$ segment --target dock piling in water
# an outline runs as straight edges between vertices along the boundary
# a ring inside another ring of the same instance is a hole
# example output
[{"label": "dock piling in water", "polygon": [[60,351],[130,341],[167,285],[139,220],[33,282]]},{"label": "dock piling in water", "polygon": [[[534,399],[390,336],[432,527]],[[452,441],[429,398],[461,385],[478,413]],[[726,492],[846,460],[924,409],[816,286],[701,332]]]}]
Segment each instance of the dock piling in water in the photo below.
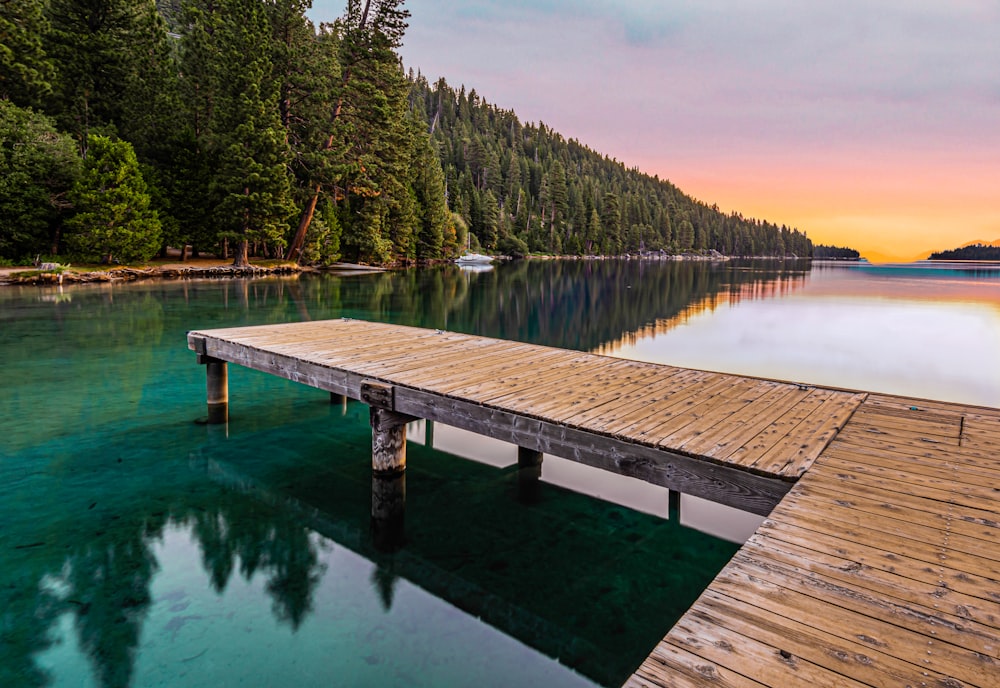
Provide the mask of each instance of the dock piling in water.
[{"label": "dock piling in water", "polygon": [[224,424],[228,422],[228,378],[227,365],[225,361],[205,356],[199,356],[206,367],[206,386],[207,396],[208,424]]}]

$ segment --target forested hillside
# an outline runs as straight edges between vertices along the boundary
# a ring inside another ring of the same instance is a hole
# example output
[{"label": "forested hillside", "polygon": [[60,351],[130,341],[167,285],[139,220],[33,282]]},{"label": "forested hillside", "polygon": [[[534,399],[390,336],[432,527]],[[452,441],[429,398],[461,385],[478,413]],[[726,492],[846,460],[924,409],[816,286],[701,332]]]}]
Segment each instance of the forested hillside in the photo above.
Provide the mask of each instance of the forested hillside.
[{"label": "forested hillside", "polygon": [[995,242],[991,244],[987,243],[977,243],[950,250],[935,252],[929,256],[929,260],[958,260],[981,261],[1000,261],[1000,242]]},{"label": "forested hillside", "polygon": [[514,113],[483,102],[476,94],[405,74],[398,56],[409,16],[401,0],[348,0],[341,19],[317,27],[307,16],[312,0],[20,0],[0,5],[0,259],[58,255],[86,261],[144,261],[166,246],[185,246],[246,262],[252,256],[322,263],[340,259],[384,263],[448,258],[469,244],[504,253],[616,254],[643,251],[717,250],[728,255],[811,255],[811,242],[795,230],[720,212],[685,195],[670,183],[627,168],[540,124],[522,124]]},{"label": "forested hillside", "polygon": [[574,139],[567,139],[543,124],[522,124],[515,113],[484,102],[474,90],[454,89],[442,78],[432,86],[424,77],[411,75],[411,106],[428,124],[446,176],[450,208],[467,222],[471,231],[486,248],[510,254],[527,251],[561,254],[616,254],[663,250],[672,252],[713,249],[730,256],[812,256],[812,244],[804,234],[793,229],[722,212],[681,192],[676,186],[593,151]]}]

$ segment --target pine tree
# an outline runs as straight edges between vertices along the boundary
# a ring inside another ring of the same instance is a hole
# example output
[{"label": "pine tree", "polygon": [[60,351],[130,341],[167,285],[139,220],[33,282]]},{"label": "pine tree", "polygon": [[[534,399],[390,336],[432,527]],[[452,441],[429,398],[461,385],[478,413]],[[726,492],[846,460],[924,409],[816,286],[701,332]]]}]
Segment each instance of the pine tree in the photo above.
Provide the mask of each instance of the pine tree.
[{"label": "pine tree", "polygon": [[243,266],[249,263],[248,251],[250,242],[260,242],[273,250],[283,246],[285,232],[294,209],[291,192],[290,153],[287,140],[279,119],[278,94],[272,75],[268,40],[270,32],[265,7],[255,0],[223,0],[219,3],[221,18],[214,35],[215,55],[223,62],[215,67],[222,76],[210,122],[208,142],[218,153],[219,168],[213,180],[214,189],[220,200],[215,216],[226,237],[235,241],[234,265]]},{"label": "pine tree", "polygon": [[87,143],[87,156],[84,162],[83,171],[70,196],[76,212],[66,223],[68,245],[72,251],[88,260],[99,260],[103,263],[145,261],[152,257],[160,247],[160,224],[156,212],[150,209],[150,198],[132,146],[125,141],[114,141],[107,137],[91,135]]},{"label": "pine tree", "polygon": [[40,108],[44,97],[50,92],[54,71],[51,61],[44,50],[42,39],[48,30],[48,21],[45,15],[43,0],[0,0],[0,99],[5,99],[23,107]]},{"label": "pine tree", "polygon": [[57,73],[51,109],[61,127],[75,136],[83,149],[90,133],[117,133],[116,127],[123,119],[122,109],[130,65],[131,47],[142,8],[153,1],[111,0],[49,0],[50,31],[47,37],[48,51],[55,63]]},{"label": "pine tree", "polygon": [[[423,260],[439,258],[443,255],[446,231],[450,220],[450,215],[445,197],[444,178],[438,156],[427,134],[414,132],[415,149],[411,166],[413,175],[412,186],[419,216],[419,225],[416,244],[416,259]],[[453,244],[449,249],[454,250]]]},{"label": "pine tree", "polygon": [[71,138],[56,132],[54,124],[47,116],[16,106],[8,101],[0,100],[0,141],[5,142],[0,148],[0,257],[20,259],[42,253],[58,253],[60,221],[68,209],[68,195],[79,173],[80,161]]},{"label": "pine tree", "polygon": [[[355,197],[373,197],[382,191],[373,187],[368,165],[378,162],[378,154],[364,156],[359,148],[369,148],[364,144],[373,142],[371,124],[376,124],[402,101],[404,108],[396,114],[394,131],[377,140],[383,152],[390,153],[404,122],[407,85],[401,71],[395,51],[401,44],[409,13],[402,8],[403,0],[348,0],[345,16],[334,25],[340,50],[341,80],[338,97],[330,106],[325,124],[328,135],[322,150],[345,149],[345,168],[351,172],[341,188],[345,194],[355,192]],[[288,248],[288,257],[297,259],[321,194],[330,192],[337,201],[337,187],[319,180],[306,202],[296,231]],[[365,231],[389,232],[382,222],[345,228],[345,239],[351,239],[361,255],[361,245],[384,248],[388,237],[362,237]],[[368,209],[358,215],[377,217],[393,211],[391,199],[381,199],[381,209]],[[395,208],[398,215],[405,216],[403,203]],[[396,186],[394,179],[386,178],[386,187]],[[379,255],[384,258],[389,254],[380,250]],[[350,117],[352,107],[356,114]]]}]

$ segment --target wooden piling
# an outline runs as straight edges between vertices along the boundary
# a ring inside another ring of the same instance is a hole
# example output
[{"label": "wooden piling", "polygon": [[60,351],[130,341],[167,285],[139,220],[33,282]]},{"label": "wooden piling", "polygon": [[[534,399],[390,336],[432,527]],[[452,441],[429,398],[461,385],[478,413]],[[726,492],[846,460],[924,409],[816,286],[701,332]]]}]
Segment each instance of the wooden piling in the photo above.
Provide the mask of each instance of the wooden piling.
[{"label": "wooden piling", "polygon": [[406,458],[406,424],[413,418],[384,409],[371,407],[370,412],[372,435],[372,470],[377,475],[390,475],[400,473],[405,470]]},{"label": "wooden piling", "polygon": [[228,422],[228,376],[227,365],[225,361],[209,357],[203,355],[202,360],[206,367],[206,382],[208,419],[207,424],[223,424]]},{"label": "wooden piling", "polygon": [[520,468],[535,467],[541,466],[543,458],[543,453],[538,451],[519,446],[517,455],[518,457],[518,465]]}]

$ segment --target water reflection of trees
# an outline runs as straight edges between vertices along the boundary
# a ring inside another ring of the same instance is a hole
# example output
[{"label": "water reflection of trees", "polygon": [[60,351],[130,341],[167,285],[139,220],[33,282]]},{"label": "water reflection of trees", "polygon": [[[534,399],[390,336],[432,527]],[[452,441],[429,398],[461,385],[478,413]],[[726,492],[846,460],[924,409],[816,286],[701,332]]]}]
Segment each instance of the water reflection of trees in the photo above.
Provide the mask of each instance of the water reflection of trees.
[{"label": "water reflection of trees", "polygon": [[593,350],[655,323],[669,323],[689,311],[692,304],[709,305],[721,298],[729,302],[772,295],[803,284],[808,262],[797,261],[756,263],[752,268],[738,263],[720,265],[703,262],[610,261],[521,261],[484,273],[467,273],[452,265],[437,269],[346,278],[307,278],[302,281],[301,298],[314,319],[347,315],[420,326],[455,330],[580,350]]},{"label": "water reflection of trees", "polygon": [[37,561],[32,574],[21,579],[24,585],[2,591],[3,612],[0,640],[4,648],[0,685],[45,686],[52,680],[33,658],[52,647],[55,622],[65,613],[71,614],[78,645],[91,662],[96,684],[109,688],[130,686],[142,631],[152,606],[151,583],[160,566],[153,548],[168,528],[191,528],[201,549],[203,565],[214,589],[221,594],[236,574],[248,580],[257,575],[265,577],[264,590],[271,599],[274,618],[297,629],[312,610],[312,599],[323,572],[317,544],[307,527],[246,497],[213,504],[179,504],[159,515],[123,516],[93,540],[81,542],[46,542],[47,551],[70,553]]}]

